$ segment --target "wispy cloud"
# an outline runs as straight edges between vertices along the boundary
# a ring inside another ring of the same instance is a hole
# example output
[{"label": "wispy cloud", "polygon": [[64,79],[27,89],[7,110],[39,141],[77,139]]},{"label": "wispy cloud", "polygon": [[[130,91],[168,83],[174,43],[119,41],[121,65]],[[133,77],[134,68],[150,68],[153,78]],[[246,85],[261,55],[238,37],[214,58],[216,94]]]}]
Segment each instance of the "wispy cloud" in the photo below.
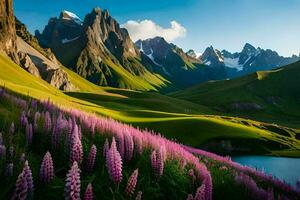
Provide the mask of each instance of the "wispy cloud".
[{"label": "wispy cloud", "polygon": [[182,25],[175,21],[171,21],[170,24],[171,26],[167,28],[162,27],[151,20],[147,20],[137,21],[132,20],[128,21],[124,24],[121,26],[127,29],[129,33],[131,38],[135,41],[139,40],[137,39],[142,39],[142,40],[155,37],[158,36],[163,37],[169,42],[171,42],[178,38],[182,38],[185,37],[187,31],[185,27],[182,26]]}]

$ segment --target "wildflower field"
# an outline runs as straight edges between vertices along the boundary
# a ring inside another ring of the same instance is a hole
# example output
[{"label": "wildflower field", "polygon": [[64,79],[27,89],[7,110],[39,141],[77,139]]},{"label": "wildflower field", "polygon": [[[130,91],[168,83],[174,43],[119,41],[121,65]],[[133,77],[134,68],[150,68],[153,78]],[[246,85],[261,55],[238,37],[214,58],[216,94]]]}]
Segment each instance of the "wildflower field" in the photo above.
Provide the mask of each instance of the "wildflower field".
[{"label": "wildflower field", "polygon": [[189,147],[164,138],[158,133],[148,130],[143,130],[106,118],[101,117],[78,110],[64,108],[47,101],[40,101],[24,96],[17,95],[5,89],[1,89],[0,96],[1,121],[0,154],[0,170],[1,178],[0,182],[1,194],[0,199],[124,199],[263,199],[299,199],[299,191],[285,183],[271,176],[247,167],[242,166],[231,161],[229,157],[221,157],[211,153]]}]

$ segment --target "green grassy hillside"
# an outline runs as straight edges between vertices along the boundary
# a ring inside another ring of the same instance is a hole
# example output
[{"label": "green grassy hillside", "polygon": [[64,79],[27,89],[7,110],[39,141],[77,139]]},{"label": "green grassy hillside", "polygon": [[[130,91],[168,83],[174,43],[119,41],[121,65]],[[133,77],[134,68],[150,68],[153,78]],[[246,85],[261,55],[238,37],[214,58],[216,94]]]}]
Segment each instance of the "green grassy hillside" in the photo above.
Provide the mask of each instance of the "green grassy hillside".
[{"label": "green grassy hillside", "polygon": [[215,110],[217,110],[227,114],[250,118],[271,123],[275,123],[287,126],[298,128],[300,127],[300,95],[299,91],[300,79],[300,62],[272,71],[262,71],[240,78],[230,80],[211,82],[199,85],[185,90],[170,94],[170,96],[207,106]]},{"label": "green grassy hillside", "polygon": [[[299,156],[300,143],[296,138],[297,130],[280,127],[276,130],[271,124],[264,124],[254,121],[230,117],[222,117],[215,115],[211,110],[206,107],[195,104],[185,101],[161,95],[157,93],[148,93],[99,87],[92,84],[80,77],[74,73],[68,71],[72,82],[82,90],[76,93],[64,93],[56,89],[45,82],[31,75],[21,68],[17,66],[4,56],[0,55],[0,84],[12,91],[39,99],[46,99],[51,98],[55,103],[65,107],[73,107],[109,117],[144,128],[150,128],[160,132],[169,138],[175,138],[180,142],[197,147],[213,140],[232,140],[239,141],[243,144],[253,140],[255,144],[252,148],[258,147],[259,151],[265,153],[271,153]],[[272,141],[270,146],[264,146],[266,141]]]}]

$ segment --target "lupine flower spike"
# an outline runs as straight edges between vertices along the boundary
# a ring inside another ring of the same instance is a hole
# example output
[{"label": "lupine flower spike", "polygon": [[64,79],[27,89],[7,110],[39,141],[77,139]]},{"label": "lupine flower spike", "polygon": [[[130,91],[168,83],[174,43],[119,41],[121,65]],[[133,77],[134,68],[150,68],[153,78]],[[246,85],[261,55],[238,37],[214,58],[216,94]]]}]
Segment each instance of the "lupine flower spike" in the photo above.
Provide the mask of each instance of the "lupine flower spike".
[{"label": "lupine flower spike", "polygon": [[125,191],[128,196],[132,196],[134,193],[137,182],[138,174],[138,169],[136,169],[132,174],[129,179],[127,185],[127,186]]},{"label": "lupine flower spike", "polygon": [[76,161],[75,161],[72,166],[67,175],[67,177],[65,187],[65,199],[68,200],[79,200],[80,198],[80,170]]},{"label": "lupine flower spike", "polygon": [[91,145],[93,146],[91,147],[87,162],[87,170],[88,172],[92,172],[94,168],[95,161],[97,152],[97,149],[95,145]]},{"label": "lupine flower spike", "polygon": [[40,168],[40,177],[41,181],[45,183],[49,183],[54,177],[54,170],[53,161],[50,152],[47,152],[44,157]]},{"label": "lupine flower spike", "polygon": [[93,200],[93,189],[91,184],[88,184],[88,185],[85,192],[84,196],[84,200]]},{"label": "lupine flower spike", "polygon": [[118,152],[115,140],[115,138],[113,138],[110,150],[108,152],[106,158],[106,165],[108,169],[108,173],[109,173],[111,179],[117,184],[119,184],[122,180],[122,160],[119,152]]}]

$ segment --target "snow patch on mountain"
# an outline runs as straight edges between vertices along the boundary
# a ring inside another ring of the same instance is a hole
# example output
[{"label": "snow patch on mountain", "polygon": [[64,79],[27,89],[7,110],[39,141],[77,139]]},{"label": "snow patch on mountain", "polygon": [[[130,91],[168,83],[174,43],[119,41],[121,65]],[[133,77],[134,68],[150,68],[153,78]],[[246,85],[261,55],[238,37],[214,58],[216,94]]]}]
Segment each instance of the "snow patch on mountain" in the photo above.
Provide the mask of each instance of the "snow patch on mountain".
[{"label": "snow patch on mountain", "polygon": [[62,10],[62,19],[67,20],[72,20],[77,23],[77,24],[82,25],[82,20],[75,14],[69,11],[64,10],[63,12]]},{"label": "snow patch on mountain", "polygon": [[243,69],[243,65],[239,64],[239,58],[228,58],[224,57],[224,63],[226,67],[237,69],[238,71],[242,71]]},{"label": "snow patch on mountain", "polygon": [[62,42],[64,44],[74,41],[80,38],[78,37],[76,37],[72,39],[66,39],[68,38],[62,39],[61,43]]}]

